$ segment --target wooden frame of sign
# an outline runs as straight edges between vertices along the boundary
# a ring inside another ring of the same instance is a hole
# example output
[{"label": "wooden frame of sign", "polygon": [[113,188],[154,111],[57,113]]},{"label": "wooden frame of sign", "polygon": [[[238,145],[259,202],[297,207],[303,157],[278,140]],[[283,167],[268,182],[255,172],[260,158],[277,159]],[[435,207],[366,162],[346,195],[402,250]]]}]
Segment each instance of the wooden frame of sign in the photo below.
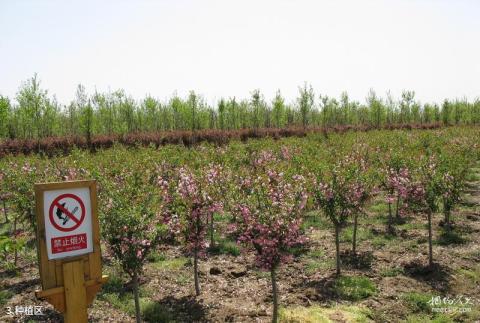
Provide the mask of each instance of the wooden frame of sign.
[{"label": "wooden frame of sign", "polygon": [[[37,230],[36,234],[37,240],[37,249],[40,277],[42,289],[35,292],[37,298],[46,300],[54,306],[56,310],[64,314],[65,322],[87,322],[87,306],[92,303],[96,294],[104,283],[108,280],[108,276],[102,275],[100,241],[97,202],[96,180],[85,180],[83,181],[74,181],[50,183],[40,183],[34,185],[35,193]],[[48,259],[46,240],[44,201],[45,192],[59,190],[77,189],[79,188],[88,188],[90,197],[93,249],[91,253],[59,259]]]}]

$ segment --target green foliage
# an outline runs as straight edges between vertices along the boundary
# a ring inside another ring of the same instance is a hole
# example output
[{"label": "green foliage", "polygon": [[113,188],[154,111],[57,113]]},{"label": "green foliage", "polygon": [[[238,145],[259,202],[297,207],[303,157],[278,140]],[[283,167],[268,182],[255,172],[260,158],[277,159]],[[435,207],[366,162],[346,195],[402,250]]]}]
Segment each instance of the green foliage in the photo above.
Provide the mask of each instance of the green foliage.
[{"label": "green foliage", "polygon": [[190,259],[185,257],[179,257],[177,258],[160,260],[154,264],[155,268],[172,271],[177,271],[183,268],[187,265],[190,264]]},{"label": "green foliage", "polygon": [[26,237],[22,236],[13,237],[5,236],[1,235],[3,236],[0,236],[0,260],[3,261],[7,260],[8,256],[12,255],[16,252],[22,251],[25,249],[27,240],[26,241]]},{"label": "green foliage", "polygon": [[0,306],[2,306],[6,304],[9,300],[11,298],[14,296],[14,293],[9,290],[1,290],[0,293]]},{"label": "green foliage", "polygon": [[386,268],[381,271],[380,274],[383,277],[395,277],[404,273],[404,272],[403,268],[399,267],[389,267],[391,268]]},{"label": "green foliage", "polygon": [[[357,230],[357,234],[356,238],[358,242],[369,240],[372,240],[374,237],[370,229],[365,227],[359,227]],[[340,235],[340,241],[343,242],[349,242],[349,243],[353,241],[353,227],[349,226],[351,227],[348,227],[343,230],[342,231]]]},{"label": "green foliage", "polygon": [[346,92],[342,93],[339,99],[321,96],[319,104],[315,104],[315,94],[312,86],[305,83],[299,90],[298,96],[293,104],[286,104],[279,90],[270,104],[266,102],[259,89],[252,91],[251,98],[241,100],[220,98],[217,108],[209,105],[206,100],[193,91],[185,98],[174,95],[165,103],[149,95],[137,102],[122,89],[104,93],[96,92],[88,95],[82,85],[78,85],[75,100],[65,104],[66,109],[42,88],[39,78],[36,74],[21,85],[14,101],[6,97],[0,97],[0,138],[15,138],[32,139],[63,135],[85,136],[88,142],[93,135],[178,130],[221,129],[237,129],[250,128],[257,129],[261,127],[318,126],[329,127],[351,125],[362,125],[376,127],[413,123],[420,124],[442,123],[446,125],[453,124],[480,124],[480,101],[470,102],[466,100],[445,100],[442,105],[421,104],[415,100],[415,92],[405,90],[397,101],[389,93],[386,99],[377,96],[373,88],[369,91],[365,103],[350,100]]},{"label": "green foliage", "polygon": [[143,306],[142,311],[142,315],[143,319],[147,322],[165,323],[174,321],[174,316],[169,311],[167,307],[163,305],[156,302],[148,302]]},{"label": "green foliage", "polygon": [[165,228],[162,224],[159,214],[160,203],[159,199],[160,193],[150,183],[150,178],[144,176],[134,170],[129,173],[124,173],[122,177],[117,177],[115,181],[103,181],[103,198],[101,224],[102,222],[103,233],[114,256],[121,264],[124,271],[132,277],[140,273],[150,251],[159,243],[162,236],[165,232]]},{"label": "green foliage", "polygon": [[402,298],[408,307],[414,312],[420,312],[431,313],[431,307],[429,303],[428,302],[432,299],[433,295],[432,294],[413,292],[409,292],[411,293],[406,293],[402,295]]},{"label": "green foliage", "polygon": [[443,230],[445,231],[442,231],[438,238],[435,242],[436,244],[446,246],[454,244],[462,244],[466,243],[467,240],[461,235],[458,232],[454,231],[449,231]]},{"label": "green foliage", "polygon": [[403,322],[410,323],[451,323],[455,321],[451,318],[445,315],[437,315],[432,318],[430,315],[422,314],[411,314],[413,315],[408,315],[405,321]]},{"label": "green foliage", "polygon": [[225,239],[221,239],[216,242],[214,246],[209,249],[209,251],[215,254],[225,254],[230,255],[235,257],[240,255],[240,250],[236,242],[229,240]]},{"label": "green foliage", "polygon": [[322,307],[315,305],[314,306],[304,307],[300,306],[296,307],[282,308],[280,310],[280,322],[291,323],[326,323],[335,322],[330,318],[334,317],[337,318],[335,321],[340,320],[346,322],[355,322],[362,323],[371,321],[369,318],[371,314],[370,310],[364,307],[342,305],[331,307]]},{"label": "green foliage", "polygon": [[351,300],[356,301],[367,298],[377,293],[377,290],[373,282],[369,279],[365,277],[349,276],[341,276],[335,280],[333,289],[337,296],[343,299]]},{"label": "green foliage", "polygon": [[163,253],[155,252],[150,252],[147,257],[147,260],[150,262],[158,262],[165,261],[166,259],[165,255]]}]

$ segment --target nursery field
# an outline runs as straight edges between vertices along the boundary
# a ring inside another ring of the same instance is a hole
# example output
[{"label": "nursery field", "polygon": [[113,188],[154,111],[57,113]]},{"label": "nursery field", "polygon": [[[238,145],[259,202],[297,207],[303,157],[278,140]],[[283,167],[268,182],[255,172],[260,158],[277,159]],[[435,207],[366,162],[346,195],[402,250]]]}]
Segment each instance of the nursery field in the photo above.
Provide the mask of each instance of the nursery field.
[{"label": "nursery field", "polygon": [[[218,146],[207,142],[187,147],[183,145],[143,146],[114,144],[111,148],[92,150],[83,149],[22,155],[5,155],[0,161],[0,322],[59,322],[63,318],[46,302],[35,299],[34,291],[41,288],[37,263],[33,183],[93,179],[97,181],[103,269],[110,278],[89,309],[89,320],[95,322],[375,322],[480,322],[480,128],[471,125],[432,129],[408,129],[309,133],[302,137],[271,138],[236,140]],[[21,306],[42,306],[42,315],[9,312]]]}]

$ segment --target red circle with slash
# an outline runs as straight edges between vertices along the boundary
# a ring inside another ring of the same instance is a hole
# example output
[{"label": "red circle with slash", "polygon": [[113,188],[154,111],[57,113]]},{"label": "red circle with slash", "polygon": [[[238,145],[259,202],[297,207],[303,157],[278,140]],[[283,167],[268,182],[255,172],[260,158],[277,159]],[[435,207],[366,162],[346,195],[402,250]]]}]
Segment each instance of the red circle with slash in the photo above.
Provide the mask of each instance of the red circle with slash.
[{"label": "red circle with slash", "polygon": [[[84,204],[82,200],[77,196],[73,194],[68,193],[64,194],[58,196],[52,203],[49,210],[49,217],[52,224],[56,229],[63,232],[67,232],[72,231],[78,228],[83,222],[86,213]],[[54,208],[60,209],[71,221],[75,222],[75,225],[67,228],[63,227],[56,223],[54,216]],[[59,203],[64,199],[68,198],[75,200],[79,205],[81,209],[81,214],[79,218],[75,216],[72,212],[63,206]]]}]

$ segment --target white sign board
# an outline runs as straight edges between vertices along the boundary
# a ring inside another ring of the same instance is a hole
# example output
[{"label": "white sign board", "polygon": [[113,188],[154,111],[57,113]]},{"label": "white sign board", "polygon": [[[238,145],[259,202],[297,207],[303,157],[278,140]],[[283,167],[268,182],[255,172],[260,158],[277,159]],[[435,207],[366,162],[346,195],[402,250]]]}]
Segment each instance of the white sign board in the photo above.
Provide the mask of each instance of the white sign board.
[{"label": "white sign board", "polygon": [[76,188],[45,191],[43,198],[45,230],[47,252],[49,260],[69,257],[81,255],[93,252],[92,223],[92,210],[89,187],[83,188]]}]

